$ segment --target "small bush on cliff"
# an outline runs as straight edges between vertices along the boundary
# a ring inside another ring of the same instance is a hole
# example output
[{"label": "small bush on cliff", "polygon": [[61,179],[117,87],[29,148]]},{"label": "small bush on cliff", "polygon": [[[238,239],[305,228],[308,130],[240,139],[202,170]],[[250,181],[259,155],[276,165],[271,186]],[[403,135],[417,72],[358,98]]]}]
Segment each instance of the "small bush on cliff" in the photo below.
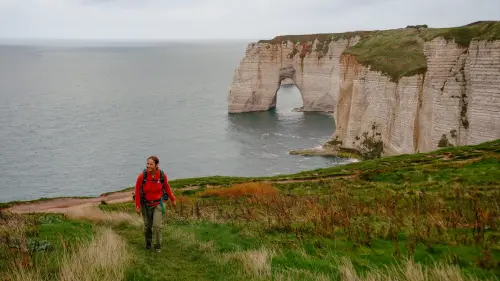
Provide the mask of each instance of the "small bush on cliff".
[{"label": "small bush on cliff", "polygon": [[358,149],[361,156],[365,159],[373,159],[380,158],[382,154],[383,150],[383,142],[381,139],[381,135],[378,131],[379,125],[373,122],[372,126],[371,135],[369,136],[367,131],[362,134],[363,138]]},{"label": "small bush on cliff", "polygon": [[294,43],[291,53],[288,54],[288,58],[291,59],[298,53],[299,53],[299,50],[297,48],[295,44]]},{"label": "small bush on cliff", "polygon": [[338,136],[336,136],[335,139],[333,139],[329,141],[326,143],[327,145],[340,146],[342,145],[342,141],[338,140]]},{"label": "small bush on cliff", "polygon": [[453,146],[449,141],[446,135],[447,134],[443,134],[438,144],[438,147],[442,148],[443,147],[453,147]]},{"label": "small bush on cliff", "polygon": [[457,131],[458,130],[454,129],[450,131],[450,134],[452,138],[456,138],[457,136]]}]

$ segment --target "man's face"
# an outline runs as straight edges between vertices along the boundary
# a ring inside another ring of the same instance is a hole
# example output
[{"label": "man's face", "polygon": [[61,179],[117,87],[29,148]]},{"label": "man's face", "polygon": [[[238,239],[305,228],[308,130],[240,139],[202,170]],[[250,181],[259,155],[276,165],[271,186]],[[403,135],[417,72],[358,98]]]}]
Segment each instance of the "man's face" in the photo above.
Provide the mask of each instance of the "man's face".
[{"label": "man's face", "polygon": [[149,159],[148,158],[146,166],[147,170],[147,171],[152,172],[150,171],[155,171],[157,167],[154,161],[155,160]]}]

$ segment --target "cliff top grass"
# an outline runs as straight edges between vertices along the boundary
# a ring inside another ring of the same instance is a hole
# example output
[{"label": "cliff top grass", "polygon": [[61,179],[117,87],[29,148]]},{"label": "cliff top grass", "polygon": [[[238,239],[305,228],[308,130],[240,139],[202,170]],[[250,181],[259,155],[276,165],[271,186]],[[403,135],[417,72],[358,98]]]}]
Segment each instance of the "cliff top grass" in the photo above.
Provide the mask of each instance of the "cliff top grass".
[{"label": "cliff top grass", "polygon": [[[429,270],[435,262],[451,262],[464,274],[473,274],[480,280],[494,280],[500,273],[500,211],[498,203],[500,192],[500,139],[474,146],[450,147],[427,153],[400,155],[359,162],[341,166],[267,178],[268,183],[254,182],[227,185],[227,178],[222,186],[203,187],[187,192],[176,191],[179,196],[178,210],[169,213],[169,226],[194,236],[200,243],[210,243],[216,253],[231,256],[243,253],[263,256],[270,255],[266,262],[267,274],[263,280],[280,280],[281,273],[288,275],[290,280],[345,280],[339,277],[342,266],[335,266],[339,259],[348,258],[358,273],[368,274],[370,268],[383,269],[407,258],[414,260]],[[392,276],[375,280],[425,280],[409,277],[396,279]],[[133,213],[133,204],[123,204],[116,207]],[[110,210],[115,207],[109,204],[100,207]],[[441,276],[429,280],[447,280]],[[351,175],[341,179],[338,175]],[[299,276],[298,271],[307,276]]]},{"label": "cliff top grass", "polygon": [[425,25],[413,26],[409,26],[405,28],[389,30],[363,31],[359,31],[340,33],[332,33],[301,35],[292,35],[278,36],[270,40],[260,40],[259,43],[281,44],[283,42],[289,41],[296,43],[313,42],[316,38],[323,47],[326,41],[327,43],[341,39],[349,39],[357,36],[361,39],[356,45],[345,49],[344,54],[352,54],[360,64],[370,66],[373,71],[380,71],[390,77],[392,81],[397,81],[401,78],[425,73],[427,69],[427,61],[423,51],[425,42],[430,41],[438,37],[442,37],[449,41],[453,41],[464,48],[468,47],[472,40],[500,40],[500,21],[481,21],[462,26],[446,28],[429,28]]},{"label": "cliff top grass", "polygon": [[[347,280],[341,277],[348,273],[371,276],[348,280],[477,280],[465,276],[474,275],[480,280],[499,280],[500,271],[500,139],[476,145],[444,148],[431,152],[387,157],[323,169],[310,170],[295,174],[258,178],[218,177],[174,180],[170,183],[175,187],[197,184],[200,188],[187,191],[176,189],[177,209],[167,203],[163,245],[165,250],[159,253],[144,250],[143,230],[133,202],[102,204],[97,208],[114,218],[130,215],[138,225],[116,220],[71,219],[68,215],[42,214],[11,214],[0,210],[0,240],[7,243],[0,243],[0,280],[67,280],[60,275],[76,272],[79,280],[236,280]],[[101,233],[107,234],[108,239],[101,239]],[[435,266],[442,263],[444,268]]]}]

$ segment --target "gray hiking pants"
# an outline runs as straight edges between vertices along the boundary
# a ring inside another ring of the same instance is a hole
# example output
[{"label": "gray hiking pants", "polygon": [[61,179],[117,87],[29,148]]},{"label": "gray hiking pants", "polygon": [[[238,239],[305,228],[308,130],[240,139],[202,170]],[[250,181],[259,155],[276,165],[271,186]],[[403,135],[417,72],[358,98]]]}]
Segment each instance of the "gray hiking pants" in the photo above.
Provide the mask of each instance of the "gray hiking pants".
[{"label": "gray hiking pants", "polygon": [[161,245],[162,239],[163,219],[162,212],[160,204],[156,205],[157,206],[146,208],[145,206],[141,206],[141,212],[143,217],[144,225],[144,233],[147,245],[151,245],[153,232],[155,237],[155,247],[159,247]]}]

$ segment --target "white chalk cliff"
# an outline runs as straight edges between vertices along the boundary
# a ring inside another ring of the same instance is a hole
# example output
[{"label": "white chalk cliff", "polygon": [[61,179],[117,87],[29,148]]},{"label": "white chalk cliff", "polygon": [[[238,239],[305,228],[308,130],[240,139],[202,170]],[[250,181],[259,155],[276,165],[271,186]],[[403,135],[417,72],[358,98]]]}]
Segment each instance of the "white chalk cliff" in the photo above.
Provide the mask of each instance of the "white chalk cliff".
[{"label": "white chalk cliff", "polygon": [[278,43],[252,43],[248,45],[245,55],[235,73],[228,95],[228,112],[233,113],[267,110],[276,106],[276,94],[283,79],[291,78],[302,94],[304,111],[334,111],[336,130],[331,137],[342,147],[359,149],[366,138],[372,135],[383,143],[383,155],[389,155],[431,151],[446,145],[470,145],[500,138],[500,41],[472,40],[469,46],[463,47],[450,40],[439,37],[424,43],[424,54],[427,60],[427,71],[423,74],[400,78],[394,83],[389,76],[359,63],[354,56],[344,53],[345,49],[358,43],[361,37],[331,41],[325,46],[317,40],[309,44],[286,41]]}]

